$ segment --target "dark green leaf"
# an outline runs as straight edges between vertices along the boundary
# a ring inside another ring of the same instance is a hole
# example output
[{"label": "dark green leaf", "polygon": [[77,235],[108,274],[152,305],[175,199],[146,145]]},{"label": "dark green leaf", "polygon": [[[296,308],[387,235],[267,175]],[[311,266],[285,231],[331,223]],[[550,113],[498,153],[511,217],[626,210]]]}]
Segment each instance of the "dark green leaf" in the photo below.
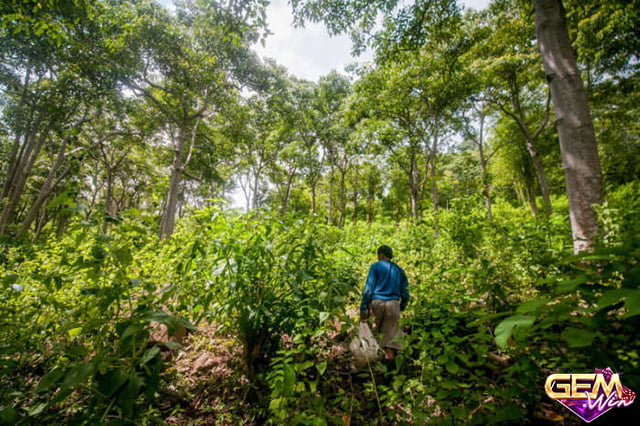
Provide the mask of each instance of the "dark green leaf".
[{"label": "dark green leaf", "polygon": [[625,308],[628,310],[624,317],[631,317],[640,314],[640,290],[634,290],[627,295],[625,303]]},{"label": "dark green leaf", "polygon": [[535,317],[527,316],[513,316],[505,319],[495,328],[495,339],[496,343],[499,347],[505,349],[508,345],[508,341],[511,337],[516,327],[523,328],[529,328],[535,321]]},{"label": "dark green leaf", "polygon": [[534,312],[540,307],[544,305],[549,301],[545,298],[536,298],[531,300],[530,300],[523,303],[517,308],[516,312],[520,314],[525,314],[529,313]]},{"label": "dark green leaf", "polygon": [[567,327],[562,334],[563,339],[565,340],[570,348],[576,348],[589,346],[592,342],[596,335],[589,331],[583,329],[579,329],[571,327]]},{"label": "dark green leaf", "polygon": [[112,370],[101,376],[97,377],[98,387],[98,391],[103,397],[107,398],[113,395],[120,387],[124,385],[128,378],[127,372],[122,369],[115,369],[117,370]]},{"label": "dark green leaf", "polygon": [[145,352],[140,362],[141,366],[145,364],[157,356],[161,351],[159,347],[158,346],[154,346],[146,351]]},{"label": "dark green leaf", "polygon": [[620,289],[609,290],[604,292],[603,294],[598,300],[596,304],[599,309],[602,309],[608,307],[617,303],[626,295],[627,291]]},{"label": "dark green leaf", "polygon": [[283,368],[283,389],[282,394],[285,396],[292,396],[296,379],[296,374],[293,368],[286,364]]},{"label": "dark green leaf", "polygon": [[556,288],[556,294],[566,293],[573,291],[576,287],[589,281],[589,277],[586,275],[582,275],[572,280],[563,281],[558,284]]},{"label": "dark green leaf", "polygon": [[8,407],[4,407],[0,409],[0,424],[6,425],[10,425],[18,423],[19,417],[17,411],[13,407],[9,406]]},{"label": "dark green leaf", "polygon": [[52,387],[56,386],[59,381],[61,380],[64,375],[64,371],[57,366],[43,376],[38,384],[37,388],[37,392],[49,391]]},{"label": "dark green leaf", "polygon": [[88,378],[92,375],[94,370],[94,366],[92,362],[87,362],[76,365],[70,369],[67,373],[65,378],[63,382],[63,386],[70,388],[75,388],[81,385],[86,382]]},{"label": "dark green leaf", "polygon": [[133,258],[130,251],[127,247],[123,247],[113,250],[113,254],[116,259],[121,265],[121,266],[125,267],[131,264],[133,260]]},{"label": "dark green leaf", "polygon": [[9,285],[13,284],[17,282],[19,278],[19,276],[15,274],[8,274],[3,277],[3,282],[8,285]]}]

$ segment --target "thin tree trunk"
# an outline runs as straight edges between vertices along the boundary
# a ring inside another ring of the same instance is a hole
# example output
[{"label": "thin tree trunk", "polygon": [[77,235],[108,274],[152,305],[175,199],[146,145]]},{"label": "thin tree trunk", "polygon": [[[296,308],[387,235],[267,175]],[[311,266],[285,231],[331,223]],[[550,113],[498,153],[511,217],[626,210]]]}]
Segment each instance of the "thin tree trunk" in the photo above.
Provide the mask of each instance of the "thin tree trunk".
[{"label": "thin tree trunk", "polygon": [[487,215],[487,219],[490,223],[492,220],[492,206],[488,182],[487,164],[488,162],[484,152],[484,121],[485,119],[484,110],[481,110],[480,114],[479,133],[477,143],[479,153],[481,169],[481,177],[483,188],[483,194],[485,202],[485,206]]},{"label": "thin tree trunk", "polygon": [[311,215],[314,216],[316,215],[316,194],[317,180],[313,180],[310,186],[311,186]]},{"label": "thin tree trunk", "polygon": [[527,177],[525,180],[525,186],[526,200],[530,207],[533,216],[538,216],[539,212],[535,197],[535,187],[534,182],[532,178]]},{"label": "thin tree trunk", "polygon": [[329,186],[328,205],[327,218],[327,222],[329,225],[332,224],[333,217],[333,201],[334,183],[335,173],[333,164],[331,164],[330,171]]},{"label": "thin tree trunk", "polygon": [[346,207],[346,196],[345,192],[346,188],[346,166],[345,169],[340,168],[340,209],[338,223],[338,228],[342,228],[344,224],[345,211]]},{"label": "thin tree trunk", "polygon": [[534,135],[529,128],[527,120],[519,98],[519,89],[514,81],[512,82],[511,95],[512,105],[515,112],[510,114],[517,124],[523,134],[525,141],[525,146],[533,162],[540,187],[544,203],[546,215],[550,215],[552,211],[548,182],[545,170],[541,160],[539,156],[535,141],[546,126],[548,122],[549,108],[549,97],[547,99],[545,116]]},{"label": "thin tree trunk", "polygon": [[543,166],[540,158],[535,147],[533,140],[527,140],[526,143],[526,147],[531,157],[538,180],[540,187],[545,209],[547,216],[551,214],[552,210],[550,198],[550,193],[546,173]]},{"label": "thin tree trunk", "polygon": [[358,214],[358,200],[359,196],[358,179],[358,171],[356,167],[355,171],[354,178],[353,186],[354,184],[354,189],[352,203],[353,201],[353,212],[352,219],[354,224],[358,223],[357,222]]},{"label": "thin tree trunk", "polygon": [[[60,168],[65,157],[65,153],[68,142],[68,138],[64,138],[59,148],[54,164],[50,169],[47,178],[41,187],[35,200],[31,206],[29,211],[24,219],[20,229],[20,234],[25,233],[29,228],[35,219],[42,206],[51,193],[55,186],[54,179]],[[62,172],[61,176],[63,176],[67,173]]]},{"label": "thin tree trunk", "polygon": [[417,162],[414,154],[412,154],[411,163],[409,173],[409,181],[411,201],[411,208],[412,218],[417,221],[419,218],[420,202],[421,200],[420,193],[419,172]]},{"label": "thin tree trunk", "polygon": [[545,71],[548,78],[554,106],[569,202],[570,215],[575,253],[589,250],[597,237],[598,229],[596,206],[601,204],[603,200],[602,174],[595,135],[586,94],[570,42],[564,11],[561,0],[534,0],[536,34]]},{"label": "thin tree trunk", "polygon": [[162,214],[160,236],[162,238],[168,238],[174,232],[175,220],[178,202],[180,181],[182,176],[184,143],[186,136],[182,125],[178,130],[178,134],[169,183],[169,190],[167,196],[165,207]]},{"label": "thin tree trunk", "polygon": [[23,193],[26,181],[30,174],[36,159],[45,140],[52,126],[50,125],[37,137],[30,137],[28,145],[19,159],[19,164],[15,169],[15,173],[11,181],[7,181],[9,188],[7,192],[7,201],[0,217],[0,235],[6,234],[7,226],[15,220],[15,214],[19,203]]},{"label": "thin tree trunk", "polygon": [[106,172],[107,176],[106,183],[105,206],[105,214],[106,216],[103,221],[103,233],[106,234],[109,228],[109,222],[105,219],[113,217],[113,188],[114,184],[113,179],[113,171],[108,164]]},{"label": "thin tree trunk", "polygon": [[281,209],[281,215],[285,215],[288,209],[288,207],[293,179],[295,176],[297,168],[295,167],[289,172],[288,176],[283,197]]},{"label": "thin tree trunk", "polygon": [[438,143],[439,141],[439,127],[436,123],[428,164],[429,163],[432,191],[432,205],[434,213],[437,212],[438,200],[438,195],[436,163]]},{"label": "thin tree trunk", "polygon": [[[260,162],[254,171],[254,180],[252,185],[253,199],[251,205],[253,209],[257,209],[259,200],[259,191],[260,179],[262,171],[263,165],[261,158]],[[247,204],[247,211],[249,211],[249,204]],[[248,198],[247,201],[248,203]]]},{"label": "thin tree trunk", "polygon": [[[25,120],[27,123],[34,123],[30,125],[31,132],[24,131],[26,126],[23,125],[23,131],[16,131],[12,148],[7,164],[6,173],[6,178],[1,192],[0,199],[3,199],[7,197],[13,181],[15,173],[18,168],[20,154],[23,150],[25,146],[20,143],[22,135],[26,139],[28,139],[27,133],[35,137],[36,131],[39,126],[42,117],[40,115],[37,120]],[[25,103],[25,100],[27,96],[28,88],[31,72],[30,67],[25,74],[25,81],[24,81],[22,94],[19,102],[17,106],[17,110],[20,110]],[[35,113],[34,109],[31,109],[30,118],[32,119]]]}]

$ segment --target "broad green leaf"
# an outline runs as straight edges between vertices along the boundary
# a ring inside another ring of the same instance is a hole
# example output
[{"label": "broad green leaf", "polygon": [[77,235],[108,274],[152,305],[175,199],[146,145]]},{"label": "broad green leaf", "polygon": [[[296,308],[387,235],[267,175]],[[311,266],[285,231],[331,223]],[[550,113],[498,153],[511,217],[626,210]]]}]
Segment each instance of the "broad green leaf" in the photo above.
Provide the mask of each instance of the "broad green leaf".
[{"label": "broad green leaf", "polygon": [[48,403],[44,402],[38,402],[31,406],[26,408],[25,410],[30,417],[34,417],[39,415],[40,414],[48,407]]},{"label": "broad green leaf", "polygon": [[67,331],[69,338],[73,340],[73,339],[79,335],[82,330],[82,327],[75,327],[77,328],[73,328]]},{"label": "broad green leaf", "polygon": [[56,367],[50,371],[43,376],[38,384],[37,388],[37,392],[41,392],[50,390],[54,386],[61,380],[64,375],[64,371],[60,368]]},{"label": "broad green leaf", "polygon": [[495,329],[495,339],[496,343],[499,347],[505,349],[508,345],[508,341],[511,337],[516,327],[521,328],[526,328],[531,326],[535,321],[535,317],[529,316],[512,316],[503,320]]},{"label": "broad green leaf", "polygon": [[283,396],[292,396],[296,379],[296,374],[293,368],[286,364],[283,368]]},{"label": "broad green leaf", "polygon": [[127,373],[122,369],[115,369],[117,370],[112,370],[101,376],[97,377],[98,386],[98,390],[101,395],[106,398],[111,396],[127,381],[128,377]]},{"label": "broad green leaf", "polygon": [[628,293],[625,303],[625,308],[628,310],[624,317],[628,318],[640,314],[640,290],[636,290]]},{"label": "broad green leaf", "polygon": [[145,364],[157,356],[161,351],[159,347],[155,346],[145,351],[139,365],[143,365]]},{"label": "broad green leaf", "polygon": [[13,407],[9,406],[7,407],[0,408],[0,424],[9,425],[15,424],[18,422],[19,418],[17,411]]},{"label": "broad green leaf", "polygon": [[603,294],[598,300],[596,304],[599,309],[602,309],[608,307],[617,303],[629,292],[623,289],[613,289],[604,292]]},{"label": "broad green leaf", "polygon": [[570,292],[580,285],[585,283],[589,281],[589,277],[584,274],[574,279],[560,282],[555,289],[555,293],[558,294]]},{"label": "broad green leaf", "polygon": [[596,335],[589,331],[572,327],[568,327],[563,331],[562,336],[567,343],[570,348],[577,348],[589,346],[592,342]]},{"label": "broad green leaf", "polygon": [[327,361],[323,361],[315,364],[317,370],[320,375],[323,375],[326,370],[327,366]]},{"label": "broad green leaf", "polygon": [[180,344],[176,342],[170,341],[169,341],[162,343],[164,346],[171,350],[179,350],[183,348],[184,347]]},{"label": "broad green leaf", "polygon": [[457,374],[460,370],[460,366],[459,368],[458,364],[453,361],[449,361],[451,362],[447,362],[445,366],[447,371],[452,374]]},{"label": "broad green leaf", "polygon": [[520,314],[525,314],[537,311],[537,309],[544,305],[548,302],[548,299],[542,298],[536,298],[531,300],[530,300],[523,303],[517,308],[516,312]]},{"label": "broad green leaf", "polygon": [[283,398],[275,398],[271,400],[269,404],[269,410],[271,411],[275,411],[279,409],[283,404]]},{"label": "broad green leaf", "polygon": [[94,370],[94,366],[92,362],[87,362],[76,365],[70,369],[67,373],[63,382],[63,386],[70,388],[75,388],[82,384],[86,383],[87,379],[92,375]]}]

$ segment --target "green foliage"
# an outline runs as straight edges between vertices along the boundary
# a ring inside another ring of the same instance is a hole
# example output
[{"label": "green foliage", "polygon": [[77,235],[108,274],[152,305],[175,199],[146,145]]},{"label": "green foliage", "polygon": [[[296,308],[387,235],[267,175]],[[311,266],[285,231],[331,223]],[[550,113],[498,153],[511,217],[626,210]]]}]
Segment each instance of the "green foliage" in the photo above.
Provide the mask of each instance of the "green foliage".
[{"label": "green foliage", "polygon": [[[139,213],[124,215],[106,236],[88,225],[74,225],[65,236],[34,243],[5,239],[2,248],[1,309],[5,312],[0,329],[3,345],[0,349],[0,417],[4,423],[115,421],[126,423],[153,422],[170,412],[162,398],[177,398],[168,388],[180,386],[180,379],[166,350],[180,351],[178,343],[156,341],[152,336],[162,323],[170,334],[181,328],[198,332],[191,324],[214,326],[220,338],[237,347],[238,360],[228,361],[227,368],[236,370],[234,381],[218,381],[207,393],[236,395],[208,409],[230,418],[269,423],[325,424],[345,422],[412,423],[506,423],[528,419],[532,424],[543,415],[541,378],[552,372],[588,371],[596,367],[624,368],[626,386],[637,388],[634,377],[640,366],[634,338],[640,316],[639,262],[640,248],[637,238],[638,195],[632,184],[613,192],[602,211],[602,248],[578,257],[571,254],[567,219],[557,213],[542,221],[506,204],[496,205],[494,222],[487,222],[480,202],[471,198],[456,199],[445,209],[418,222],[350,224],[341,229],[310,221],[264,213],[236,216],[212,207],[181,221],[173,238],[162,242],[153,236],[155,224]],[[405,344],[394,365],[376,364],[362,371],[355,370],[347,350],[362,284],[377,247],[384,242],[392,246],[409,277],[412,302],[403,316]],[[182,401],[203,398],[205,383],[181,395]],[[171,409],[172,415],[188,416],[187,410]]]},{"label": "green foliage", "polygon": [[[355,289],[355,277],[348,264],[335,261],[334,257],[338,236],[324,225],[296,220],[277,220],[268,216],[249,217],[231,222],[218,213],[209,210],[198,213],[195,218],[213,217],[212,221],[204,227],[191,250],[200,249],[201,261],[191,267],[199,271],[208,271],[207,278],[203,277],[207,287],[203,292],[198,292],[192,303],[207,319],[219,322],[222,329],[237,334],[243,346],[245,367],[253,379],[278,347],[281,336],[302,327],[314,329],[344,309],[347,295]],[[210,242],[203,246],[202,241]]]},{"label": "green foliage", "polygon": [[[143,401],[152,402],[159,387],[162,365],[161,348],[150,339],[152,323],[165,324],[170,335],[176,327],[193,328],[186,320],[163,312],[164,299],[156,294],[156,285],[150,278],[153,265],[143,263],[133,250],[143,250],[149,245],[148,229],[136,223],[121,225],[116,236],[103,235],[80,227],[60,240],[51,240],[44,244],[26,245],[4,249],[2,310],[6,312],[1,331],[3,341],[13,343],[2,347],[2,380],[7,383],[17,380],[11,387],[3,385],[2,404],[9,404],[22,420],[43,422],[62,416],[99,422],[114,415],[126,420],[139,416]],[[80,400],[84,401],[82,410],[77,404]]]},{"label": "green foliage", "polygon": [[[637,390],[640,365],[636,336],[640,317],[640,220],[638,126],[637,0],[564,1],[574,46],[586,76],[608,199],[598,208],[600,232],[593,251],[574,257],[556,136],[545,103],[547,90],[534,33],[530,2],[493,2],[487,11],[463,13],[456,1],[293,1],[297,20],[325,20],[331,32],[351,30],[360,49],[368,36],[375,49],[376,63],[357,70],[357,82],[333,72],[314,83],[297,79],[273,61],[263,64],[248,47],[265,34],[267,0],[222,2],[185,0],[166,10],[157,1],[56,0],[3,1],[0,7],[0,366],[0,424],[156,424],[178,416],[183,423],[211,422],[192,413],[223,413],[215,421],[282,424],[417,423],[512,423],[545,421],[540,379],[550,372],[586,371],[606,365],[626,371],[625,384]],[[392,245],[409,277],[413,301],[404,315],[405,345],[394,365],[377,364],[357,372],[347,351],[363,279],[380,243]],[[229,352],[224,364],[232,380],[185,379],[179,357],[200,350],[209,355],[222,347]],[[272,207],[242,216],[217,208],[235,181],[244,189],[248,208]],[[549,214],[535,219],[536,195],[549,180]],[[200,334],[181,347],[177,335],[204,329],[217,333],[210,343]],[[486,201],[492,201],[493,220],[487,221]],[[182,218],[172,238],[174,213]],[[167,240],[155,238],[159,222]]]}]

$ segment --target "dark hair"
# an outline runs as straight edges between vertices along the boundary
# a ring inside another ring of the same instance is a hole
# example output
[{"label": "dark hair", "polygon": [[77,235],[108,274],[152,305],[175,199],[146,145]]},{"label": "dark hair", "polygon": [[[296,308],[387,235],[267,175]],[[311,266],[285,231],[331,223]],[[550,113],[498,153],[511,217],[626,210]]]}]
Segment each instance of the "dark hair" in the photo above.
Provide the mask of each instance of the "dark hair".
[{"label": "dark hair", "polygon": [[377,254],[381,254],[385,256],[390,259],[394,258],[393,257],[393,251],[390,246],[384,245],[382,245],[378,248],[377,253]]}]

